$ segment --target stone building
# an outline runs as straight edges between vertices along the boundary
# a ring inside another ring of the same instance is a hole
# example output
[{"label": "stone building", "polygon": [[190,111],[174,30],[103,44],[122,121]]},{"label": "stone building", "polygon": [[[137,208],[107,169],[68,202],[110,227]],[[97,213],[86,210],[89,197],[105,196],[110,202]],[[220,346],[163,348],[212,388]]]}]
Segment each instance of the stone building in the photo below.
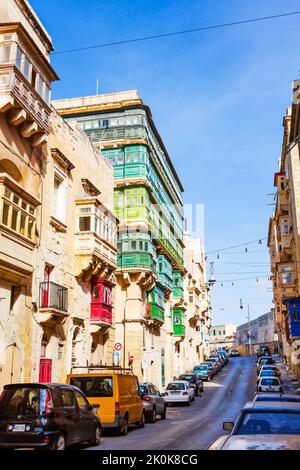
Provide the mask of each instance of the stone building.
[{"label": "stone building", "polygon": [[270,255],[275,311],[276,330],[279,338],[280,351],[286,358],[288,363],[295,373],[300,377],[300,207],[299,203],[300,193],[300,161],[299,144],[300,124],[299,119],[300,101],[300,80],[295,80],[293,90],[293,101],[286,113],[283,120],[283,142],[278,171],[275,173],[274,182],[276,189],[276,202],[275,209],[269,222],[268,244]]},{"label": "stone building", "polygon": [[251,353],[255,352],[259,346],[265,345],[269,347],[272,353],[278,349],[278,338],[275,329],[274,315],[274,311],[272,309],[271,311],[258,317],[257,318],[238,326],[236,329],[236,345],[241,346],[245,345],[246,347],[249,343],[249,335],[251,340]]},{"label": "stone building", "polygon": [[[187,334],[187,311],[184,292],[183,221],[182,186],[168,153],[155,125],[150,109],[142,100],[136,91],[107,94],[55,101],[54,106],[67,122],[75,121],[89,135],[98,154],[102,154],[114,168],[115,188],[115,211],[119,220],[118,231],[118,258],[116,275],[116,339],[121,345],[121,364],[127,367],[129,358],[133,359],[133,369],[141,379],[155,382],[159,386],[165,386],[168,380],[172,379],[175,371],[182,371],[188,362],[188,349],[185,345]],[[201,347],[200,340],[196,346]]]},{"label": "stone building", "polygon": [[210,332],[210,350],[215,351],[219,347],[223,347],[227,349],[232,349],[235,344],[237,325],[230,323],[219,325],[212,325]]},{"label": "stone building", "polygon": [[50,131],[50,97],[51,83],[58,78],[49,62],[49,53],[53,49],[51,39],[27,1],[17,0],[8,0],[0,3],[0,390],[6,382],[30,380],[31,374],[33,281],[37,247],[40,242],[41,218],[41,192],[43,176],[43,165],[41,147],[46,141]]},{"label": "stone building", "polygon": [[27,1],[23,0],[8,0],[0,3],[0,308],[0,390],[5,383],[34,380],[49,381],[64,381],[72,365],[84,365],[88,362],[111,362],[114,338],[113,287],[114,283],[113,272],[116,266],[116,222],[113,212],[113,171],[104,158],[96,154],[88,138],[82,131],[67,124],[50,105],[51,82],[58,78],[49,62],[49,52],[53,50],[51,39]]}]

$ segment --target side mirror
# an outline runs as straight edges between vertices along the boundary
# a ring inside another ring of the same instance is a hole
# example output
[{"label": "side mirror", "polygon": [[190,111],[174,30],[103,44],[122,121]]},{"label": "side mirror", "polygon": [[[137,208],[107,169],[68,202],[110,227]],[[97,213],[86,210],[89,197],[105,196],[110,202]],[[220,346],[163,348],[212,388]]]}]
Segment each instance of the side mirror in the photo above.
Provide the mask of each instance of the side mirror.
[{"label": "side mirror", "polygon": [[223,430],[229,431],[231,432],[233,430],[234,424],[233,422],[223,422]]},{"label": "side mirror", "polygon": [[297,388],[296,390],[296,394],[299,395],[300,395],[300,388]]},{"label": "side mirror", "polygon": [[91,410],[94,409],[100,408],[100,404],[91,404],[90,407]]}]

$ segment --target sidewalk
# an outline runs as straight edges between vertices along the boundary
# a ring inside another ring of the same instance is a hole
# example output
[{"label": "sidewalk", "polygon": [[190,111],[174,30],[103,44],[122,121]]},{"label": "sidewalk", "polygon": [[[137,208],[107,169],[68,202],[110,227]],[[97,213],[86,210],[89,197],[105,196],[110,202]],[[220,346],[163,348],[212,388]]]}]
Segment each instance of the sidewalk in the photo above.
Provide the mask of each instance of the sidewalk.
[{"label": "sidewalk", "polygon": [[283,383],[284,389],[284,393],[287,394],[296,394],[296,389],[300,387],[300,382],[299,380],[293,372],[289,369],[287,365],[284,364],[283,358],[278,355],[272,355],[278,365],[281,372],[281,378]]}]

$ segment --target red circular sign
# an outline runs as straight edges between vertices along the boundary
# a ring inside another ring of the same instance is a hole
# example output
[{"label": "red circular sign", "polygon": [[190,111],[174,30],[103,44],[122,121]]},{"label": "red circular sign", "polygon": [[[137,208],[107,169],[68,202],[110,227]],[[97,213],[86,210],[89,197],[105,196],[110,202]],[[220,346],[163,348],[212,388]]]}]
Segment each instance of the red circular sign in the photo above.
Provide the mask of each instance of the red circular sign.
[{"label": "red circular sign", "polygon": [[115,343],[114,348],[116,351],[120,351],[122,348],[122,344],[120,343]]}]

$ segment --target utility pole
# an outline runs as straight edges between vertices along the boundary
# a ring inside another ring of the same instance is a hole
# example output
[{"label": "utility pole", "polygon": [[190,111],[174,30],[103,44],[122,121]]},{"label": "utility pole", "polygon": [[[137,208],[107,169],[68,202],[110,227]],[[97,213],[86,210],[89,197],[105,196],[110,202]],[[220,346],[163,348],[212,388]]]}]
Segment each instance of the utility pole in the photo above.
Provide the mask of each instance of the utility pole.
[{"label": "utility pole", "polygon": [[249,356],[251,356],[251,351],[252,347],[251,342],[251,332],[250,317],[250,313],[249,304],[247,304],[248,318],[248,338],[249,352]]}]

